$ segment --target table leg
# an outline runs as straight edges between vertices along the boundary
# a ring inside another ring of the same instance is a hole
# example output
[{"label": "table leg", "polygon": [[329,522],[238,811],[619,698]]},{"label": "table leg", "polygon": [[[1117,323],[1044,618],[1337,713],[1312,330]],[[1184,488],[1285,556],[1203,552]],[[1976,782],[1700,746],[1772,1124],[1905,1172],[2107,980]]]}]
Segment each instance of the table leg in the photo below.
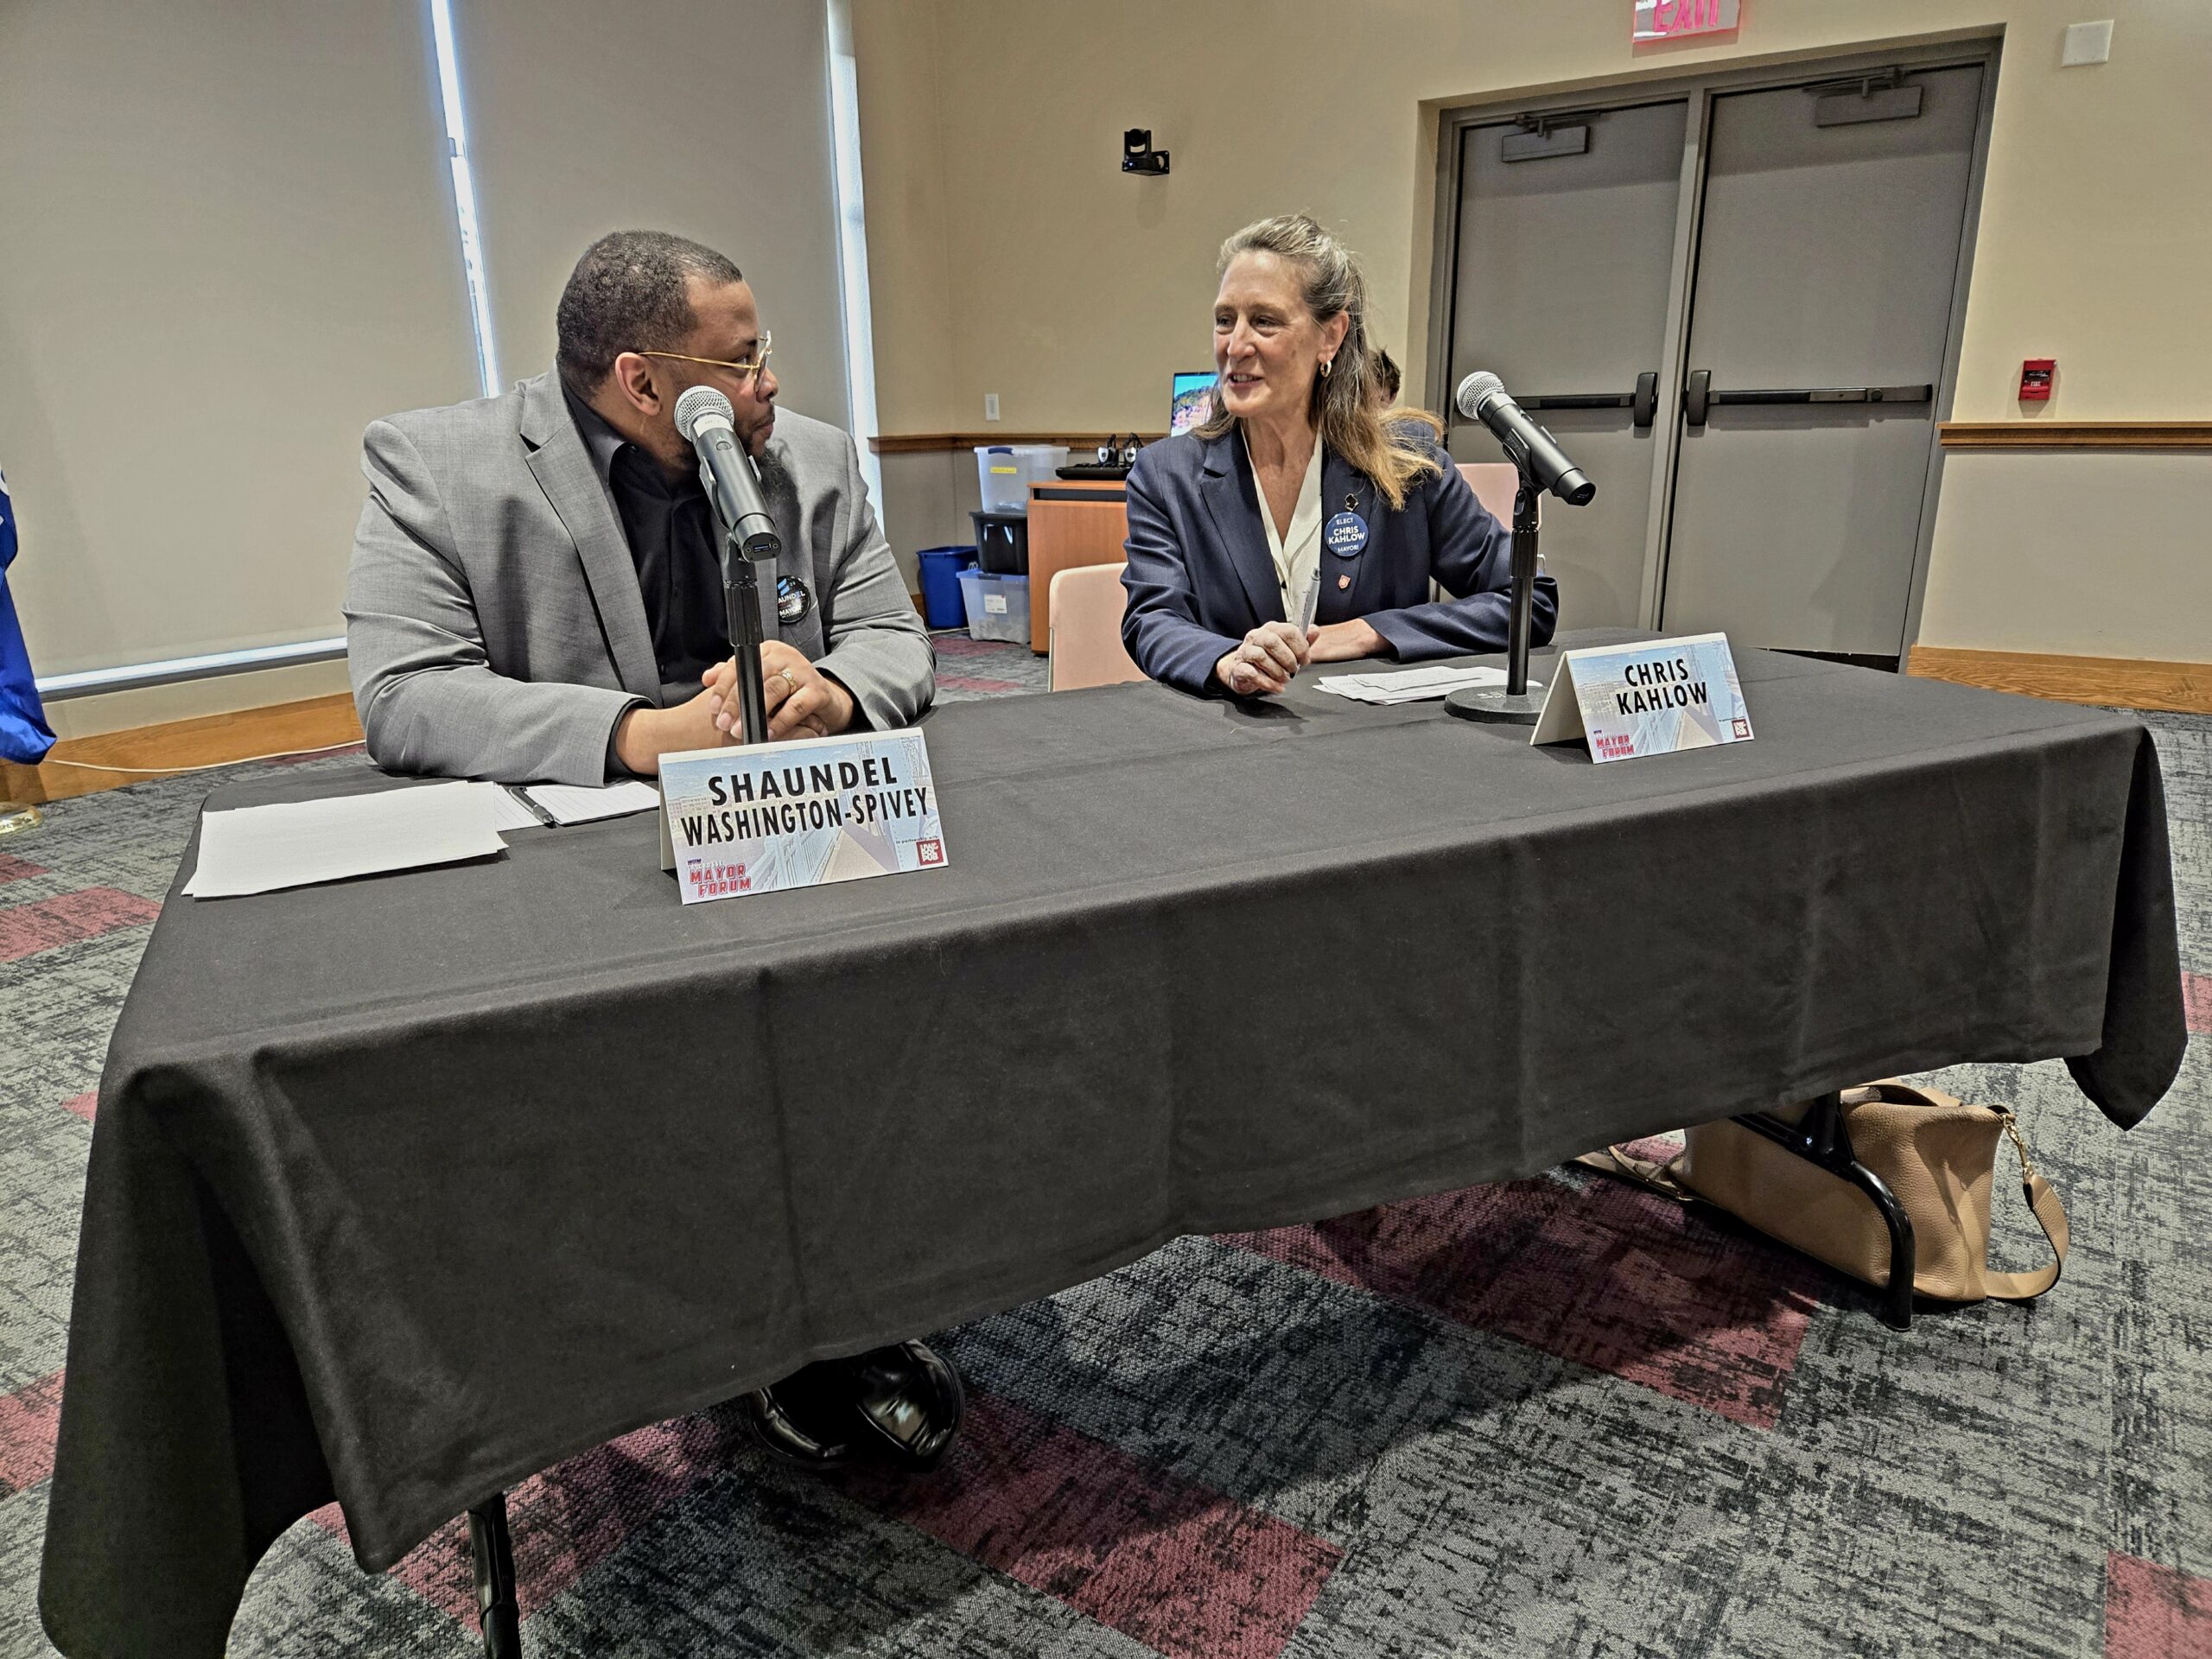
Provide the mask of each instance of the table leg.
[{"label": "table leg", "polygon": [[1891,1260],[1885,1294],[1885,1320],[1899,1331],[1910,1327],[1916,1255],[1911,1220],[1885,1182],[1856,1159],[1845,1128],[1840,1094],[1831,1093],[1810,1102],[1797,1123],[1789,1123],[1762,1112],[1742,1115],[1735,1121],[1857,1186],[1874,1205],[1885,1224],[1891,1243]]},{"label": "table leg", "polygon": [[491,1659],[521,1659],[516,1584],[511,1539],[507,1524],[505,1496],[502,1491],[467,1512],[484,1653]]}]

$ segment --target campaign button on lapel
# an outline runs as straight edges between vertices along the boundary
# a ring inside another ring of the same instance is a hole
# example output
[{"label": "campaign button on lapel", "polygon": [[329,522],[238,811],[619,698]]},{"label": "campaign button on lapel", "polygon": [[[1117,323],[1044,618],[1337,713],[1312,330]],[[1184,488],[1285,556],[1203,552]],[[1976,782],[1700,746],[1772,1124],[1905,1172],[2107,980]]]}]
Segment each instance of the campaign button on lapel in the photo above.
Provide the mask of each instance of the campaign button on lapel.
[{"label": "campaign button on lapel", "polygon": [[795,576],[785,575],[779,577],[777,586],[777,613],[780,623],[787,626],[804,620],[813,607],[812,595],[804,582]]}]

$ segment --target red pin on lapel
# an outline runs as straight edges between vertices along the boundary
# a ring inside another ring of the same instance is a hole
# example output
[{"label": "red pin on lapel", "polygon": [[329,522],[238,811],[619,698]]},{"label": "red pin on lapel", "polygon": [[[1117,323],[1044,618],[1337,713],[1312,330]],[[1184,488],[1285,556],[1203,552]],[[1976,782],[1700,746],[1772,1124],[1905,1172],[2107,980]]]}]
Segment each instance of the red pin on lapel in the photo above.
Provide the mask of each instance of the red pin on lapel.
[{"label": "red pin on lapel", "polygon": [[1348,575],[1340,575],[1338,584],[1340,590],[1348,589],[1351,583],[1351,577]]}]

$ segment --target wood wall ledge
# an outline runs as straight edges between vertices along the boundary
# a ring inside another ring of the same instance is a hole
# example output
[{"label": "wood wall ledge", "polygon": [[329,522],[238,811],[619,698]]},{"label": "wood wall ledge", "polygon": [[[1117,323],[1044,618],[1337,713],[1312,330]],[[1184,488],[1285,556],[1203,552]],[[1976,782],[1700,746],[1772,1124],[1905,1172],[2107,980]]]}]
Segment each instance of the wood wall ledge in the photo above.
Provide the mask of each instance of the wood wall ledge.
[{"label": "wood wall ledge", "polygon": [[2123,659],[1914,645],[1910,653],[1908,672],[1913,676],[2073,702],[2212,715],[2212,663]]},{"label": "wood wall ledge", "polygon": [[[162,769],[226,764],[257,756],[289,753],[361,741],[362,732],[350,693],[330,696],[60,741],[42,765],[35,768],[0,761],[0,798],[43,804],[178,773]],[[106,770],[91,770],[66,764],[81,761]]]},{"label": "wood wall ledge", "polygon": [[1945,449],[2060,449],[2212,451],[2212,422],[2075,422],[2007,421],[1989,423],[1949,422],[1940,424],[1940,443]]},{"label": "wood wall ledge", "polygon": [[[1073,449],[1095,448],[1112,438],[1124,438],[1128,434],[1100,431],[1085,433],[975,432],[877,435],[868,440],[872,452],[880,454],[962,451],[985,445],[1064,444]],[[1157,431],[1134,435],[1145,443],[1155,442],[1166,435]],[[1070,457],[1072,461],[1091,459],[1079,454]]]},{"label": "wood wall ledge", "polygon": [[[1940,442],[1945,449],[2088,449],[2212,451],[2212,422],[1949,422],[1940,424]],[[880,454],[963,451],[982,445],[1052,443],[1088,449],[1124,434],[1102,432],[977,432],[882,435],[868,439],[871,452]],[[1144,442],[1154,442],[1166,435],[1154,432],[1136,434]]]}]

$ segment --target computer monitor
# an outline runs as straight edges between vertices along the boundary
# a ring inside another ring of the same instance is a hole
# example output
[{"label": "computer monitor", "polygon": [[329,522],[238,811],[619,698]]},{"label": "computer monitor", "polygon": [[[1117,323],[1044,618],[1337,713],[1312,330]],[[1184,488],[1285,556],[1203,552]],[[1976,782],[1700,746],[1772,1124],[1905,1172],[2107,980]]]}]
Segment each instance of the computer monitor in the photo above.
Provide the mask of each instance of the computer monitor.
[{"label": "computer monitor", "polygon": [[1212,371],[1200,372],[1176,372],[1173,377],[1170,435],[1181,434],[1205,422],[1212,412],[1214,390],[1218,376]]}]

